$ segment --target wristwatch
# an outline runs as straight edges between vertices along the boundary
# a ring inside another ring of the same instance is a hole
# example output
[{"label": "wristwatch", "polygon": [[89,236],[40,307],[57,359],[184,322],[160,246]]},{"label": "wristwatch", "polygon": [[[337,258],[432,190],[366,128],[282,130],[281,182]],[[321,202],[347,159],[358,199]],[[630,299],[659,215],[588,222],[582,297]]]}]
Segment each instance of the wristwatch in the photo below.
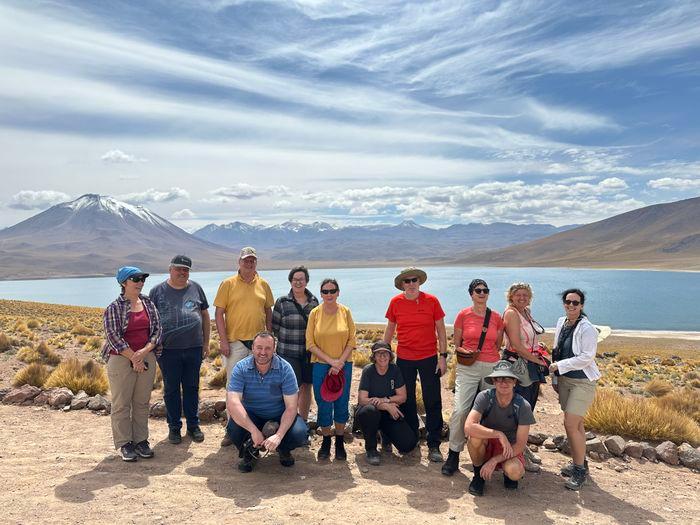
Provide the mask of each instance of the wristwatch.
[{"label": "wristwatch", "polygon": [[440,357],[447,358],[448,354],[447,352],[444,352],[439,354]]}]

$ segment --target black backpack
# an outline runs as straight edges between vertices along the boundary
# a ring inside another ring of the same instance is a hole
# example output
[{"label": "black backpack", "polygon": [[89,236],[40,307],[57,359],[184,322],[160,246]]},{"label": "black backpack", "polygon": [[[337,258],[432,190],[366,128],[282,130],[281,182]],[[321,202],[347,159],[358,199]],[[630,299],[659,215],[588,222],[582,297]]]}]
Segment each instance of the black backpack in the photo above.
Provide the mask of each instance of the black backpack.
[{"label": "black backpack", "polygon": [[[514,398],[512,403],[514,420],[516,424],[516,429],[519,423],[519,412],[520,408],[525,400],[522,396],[517,393],[514,393]],[[496,392],[494,388],[487,390],[488,404],[485,411],[482,414],[481,418],[480,423],[484,421],[488,416],[496,401]]]}]

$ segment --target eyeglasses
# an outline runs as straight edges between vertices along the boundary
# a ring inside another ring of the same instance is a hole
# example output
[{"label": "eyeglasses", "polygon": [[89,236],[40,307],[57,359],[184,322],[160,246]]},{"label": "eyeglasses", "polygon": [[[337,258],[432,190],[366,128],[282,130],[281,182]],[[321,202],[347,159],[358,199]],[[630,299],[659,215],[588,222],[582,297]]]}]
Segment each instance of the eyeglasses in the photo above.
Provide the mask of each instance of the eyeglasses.
[{"label": "eyeglasses", "polygon": [[146,276],[132,276],[127,279],[135,283],[144,282],[144,284],[146,280]]},{"label": "eyeglasses", "polygon": [[475,288],[473,291],[474,293],[479,294],[488,294],[490,293],[490,289],[488,288]]},{"label": "eyeglasses", "polygon": [[576,300],[563,300],[564,304],[569,305],[578,306],[582,303],[580,301]]},{"label": "eyeglasses", "polygon": [[338,289],[336,288],[332,289],[321,289],[321,294],[325,295],[334,294],[338,292]]},{"label": "eyeglasses", "polygon": [[404,284],[415,283],[419,281],[419,279],[418,277],[414,277],[412,278],[407,278],[403,279],[403,282]]}]

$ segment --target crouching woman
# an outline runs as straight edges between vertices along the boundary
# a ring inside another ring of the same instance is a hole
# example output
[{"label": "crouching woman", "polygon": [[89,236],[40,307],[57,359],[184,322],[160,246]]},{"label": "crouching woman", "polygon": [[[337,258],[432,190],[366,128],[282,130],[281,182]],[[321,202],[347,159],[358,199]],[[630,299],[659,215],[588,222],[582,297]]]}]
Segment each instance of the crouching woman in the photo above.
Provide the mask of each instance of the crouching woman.
[{"label": "crouching woman", "polygon": [[381,432],[382,447],[385,452],[390,452],[392,444],[396,445],[399,452],[405,454],[414,449],[417,443],[417,436],[405,420],[399,406],[406,402],[406,387],[400,369],[393,362],[393,354],[390,344],[379,340],[372,347],[372,362],[364,368],[361,376],[358,395],[358,408],[356,418],[363,433],[368,464],[379,465],[381,461],[377,448],[377,434]]}]

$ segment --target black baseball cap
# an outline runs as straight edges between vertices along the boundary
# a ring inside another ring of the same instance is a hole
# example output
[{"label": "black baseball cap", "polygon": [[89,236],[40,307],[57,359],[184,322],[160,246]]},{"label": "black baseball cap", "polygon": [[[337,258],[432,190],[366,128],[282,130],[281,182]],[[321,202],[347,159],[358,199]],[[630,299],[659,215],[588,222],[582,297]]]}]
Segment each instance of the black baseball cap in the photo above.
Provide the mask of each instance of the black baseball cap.
[{"label": "black baseball cap", "polygon": [[171,260],[170,265],[172,267],[182,267],[190,269],[192,268],[192,260],[188,257],[184,255],[177,255]]}]

